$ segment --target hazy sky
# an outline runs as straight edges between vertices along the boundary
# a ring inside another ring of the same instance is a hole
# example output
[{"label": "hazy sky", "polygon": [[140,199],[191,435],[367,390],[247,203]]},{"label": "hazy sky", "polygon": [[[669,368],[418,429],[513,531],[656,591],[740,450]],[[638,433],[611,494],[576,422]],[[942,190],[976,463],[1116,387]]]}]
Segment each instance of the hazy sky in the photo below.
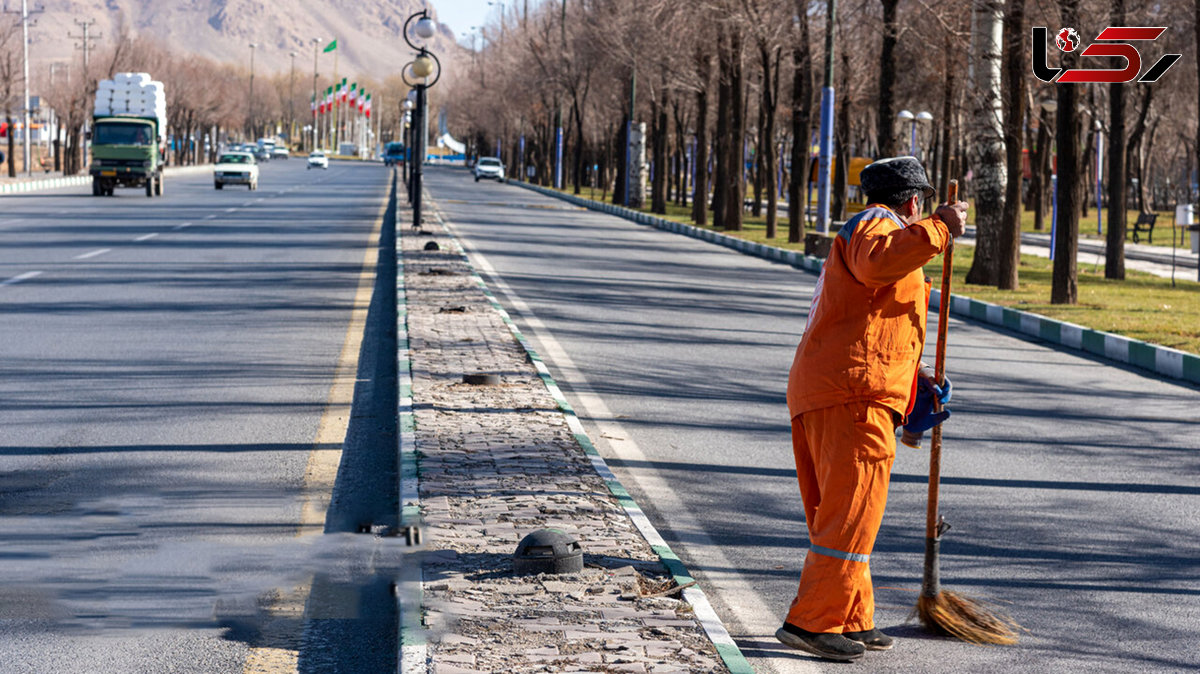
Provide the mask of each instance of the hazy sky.
[{"label": "hazy sky", "polygon": [[427,4],[434,9],[440,23],[448,25],[453,31],[455,38],[461,42],[463,33],[469,33],[472,26],[479,26],[498,10],[499,0],[492,0],[498,6],[489,6],[489,0],[430,0]]}]

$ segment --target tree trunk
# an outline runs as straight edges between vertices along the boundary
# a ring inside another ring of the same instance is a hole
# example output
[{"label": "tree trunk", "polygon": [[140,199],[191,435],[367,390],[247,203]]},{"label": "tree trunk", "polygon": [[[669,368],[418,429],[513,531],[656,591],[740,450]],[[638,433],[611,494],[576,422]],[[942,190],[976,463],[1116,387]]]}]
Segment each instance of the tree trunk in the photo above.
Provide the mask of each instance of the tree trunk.
[{"label": "tree trunk", "polygon": [[[753,196],[751,208],[751,215],[757,218],[762,216],[762,208],[763,188],[765,177],[764,155],[766,151],[764,140],[765,110],[760,99],[757,114],[757,123],[758,137],[755,142],[753,168]],[[766,82],[761,85],[766,88]]]},{"label": "tree trunk", "polygon": [[616,155],[613,159],[616,167],[616,175],[613,190],[613,205],[624,205],[625,196],[625,177],[628,170],[628,163],[625,158],[625,153],[630,141],[628,132],[630,124],[628,114],[622,114],[622,122],[616,134],[617,138]]},{"label": "tree trunk", "polygon": [[893,131],[895,116],[893,93],[895,78],[895,64],[894,51],[897,43],[898,27],[896,17],[898,0],[880,0],[883,12],[883,38],[880,53],[879,88],[877,130],[878,152],[884,157],[900,155]]},{"label": "tree trunk", "polygon": [[652,212],[658,214],[667,214],[666,195],[667,180],[669,173],[667,157],[668,138],[669,134],[667,107],[667,93],[664,76],[660,89],[659,99],[655,104],[653,152],[654,172],[652,184]]},{"label": "tree trunk", "polygon": [[807,207],[807,183],[810,175],[808,161],[810,147],[811,112],[813,101],[811,50],[809,45],[808,0],[796,0],[795,12],[797,17],[799,34],[793,39],[792,58],[794,71],[792,101],[792,134],[791,169],[789,173],[788,195],[789,207],[789,227],[788,242],[795,243],[802,241]]},{"label": "tree trunk", "polygon": [[955,68],[953,57],[954,52],[949,41],[946,42],[946,63],[944,85],[943,89],[942,128],[942,136],[940,146],[940,161],[938,193],[943,201],[947,198],[950,176],[950,160],[953,149],[952,138],[954,108],[956,88]]},{"label": "tree trunk", "polygon": [[976,248],[972,265],[966,276],[966,282],[981,285],[998,285],[1000,234],[1003,228],[1004,204],[1007,173],[1005,162],[1005,141],[1002,123],[1001,67],[1002,21],[1003,16],[1001,0],[981,0],[975,7],[972,18],[972,57],[974,76],[972,121],[974,133],[970,148],[970,161],[974,177],[971,191],[975,199]]},{"label": "tree trunk", "polygon": [[1021,191],[1023,179],[1023,147],[1026,92],[1025,87],[1025,72],[1028,61],[1024,47],[1024,22],[1025,0],[1008,0],[1004,24],[1004,62],[1005,78],[1004,125],[1007,179],[999,241],[998,287],[1003,290],[1014,290],[1018,288],[1019,278],[1021,227]]},{"label": "tree trunk", "polygon": [[[744,74],[742,58],[742,38],[740,32],[735,30],[730,33],[727,44],[729,48],[727,60],[729,80],[728,88],[730,115],[728,128],[730,139],[727,148],[728,157],[727,162],[728,180],[723,184],[727,194],[724,206],[725,210],[723,228],[728,231],[741,231],[743,223],[743,206],[745,190],[745,107]],[[718,187],[723,185],[718,181]]]},{"label": "tree trunk", "polygon": [[[766,238],[773,239],[777,237],[777,222],[778,188],[776,170],[775,125],[779,86],[779,76],[781,53],[780,48],[776,48],[773,58],[765,44],[761,44],[760,51],[763,61],[763,82],[761,106],[765,111],[761,116],[764,122],[760,127],[760,150],[765,177],[765,184],[767,193]],[[775,65],[772,73],[772,60]]]},{"label": "tree trunk", "polygon": [[7,124],[6,129],[8,152],[7,160],[8,166],[8,176],[12,178],[16,177],[15,160],[15,130],[13,117],[10,114],[6,116]]},{"label": "tree trunk", "polygon": [[848,53],[844,48],[841,52],[841,69],[842,77],[841,88],[842,94],[837,101],[837,117],[834,136],[836,146],[830,215],[831,221],[846,220],[846,212],[848,169],[850,163],[849,140],[851,133],[849,111],[849,62]]},{"label": "tree trunk", "polygon": [[708,119],[708,89],[711,79],[711,56],[697,52],[697,71],[701,85],[696,93],[697,118],[696,123],[696,147],[693,158],[694,190],[692,209],[692,220],[698,226],[705,226],[707,222],[708,192],[708,177],[707,173],[708,157],[707,129]]},{"label": "tree trunk", "polygon": [[712,199],[713,225],[714,229],[724,229],[727,215],[725,203],[728,197],[729,170],[730,120],[731,96],[728,37],[723,27],[718,36],[717,112],[714,137],[714,162]]},{"label": "tree trunk", "polygon": [[1030,188],[1034,214],[1034,230],[1043,232],[1046,209],[1045,198],[1046,191],[1045,184],[1049,182],[1050,164],[1050,138],[1049,125],[1044,114],[1040,113],[1034,151],[1031,154],[1031,184]]},{"label": "tree trunk", "polygon": [[584,122],[582,118],[582,109],[576,96],[572,103],[573,108],[572,113],[574,118],[576,130],[574,161],[574,194],[579,195],[584,181],[584,154],[585,148],[583,139],[584,137]]},{"label": "tree trunk", "polygon": [[[1077,261],[1082,170],[1080,164],[1077,105],[1079,101],[1079,85],[1057,83],[1057,118],[1056,131],[1058,163],[1058,201],[1055,240],[1055,258],[1053,262],[1051,304],[1076,304],[1078,299],[1077,278]],[[1061,13],[1064,25],[1071,26],[1078,25],[1078,0],[1062,0]],[[1062,57],[1062,67],[1071,68],[1078,66],[1078,52],[1065,52]]]}]

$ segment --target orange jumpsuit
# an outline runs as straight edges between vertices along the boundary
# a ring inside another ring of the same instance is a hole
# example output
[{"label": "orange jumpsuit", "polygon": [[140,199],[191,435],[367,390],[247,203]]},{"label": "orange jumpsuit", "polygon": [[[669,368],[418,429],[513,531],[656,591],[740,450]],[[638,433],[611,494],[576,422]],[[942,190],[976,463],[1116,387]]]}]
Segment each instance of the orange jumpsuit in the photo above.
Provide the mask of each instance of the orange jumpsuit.
[{"label": "orange jumpsuit", "polygon": [[785,621],[807,631],[839,633],[872,629],[874,602],[868,562],[885,508],[891,467],[895,454],[895,425],[909,412],[916,385],[916,374],[924,343],[930,285],[920,268],[946,248],[951,235],[937,215],[905,226],[900,216],[885,206],[874,203],[845,223],[834,242],[815,289],[805,333],[796,351],[789,378],[787,400],[792,420],[793,448],[810,541],[796,598]]}]

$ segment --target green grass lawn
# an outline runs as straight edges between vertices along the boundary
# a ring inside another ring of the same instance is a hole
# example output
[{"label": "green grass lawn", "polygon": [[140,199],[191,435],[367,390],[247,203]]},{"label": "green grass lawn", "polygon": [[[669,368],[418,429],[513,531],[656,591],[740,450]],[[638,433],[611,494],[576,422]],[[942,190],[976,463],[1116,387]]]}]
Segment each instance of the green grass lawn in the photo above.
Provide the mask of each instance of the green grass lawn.
[{"label": "green grass lawn", "polygon": [[[1104,279],[1103,259],[1084,254],[1079,257],[1078,305],[1050,305],[1052,263],[1048,259],[1022,254],[1018,290],[1004,291],[991,287],[966,284],[964,280],[972,261],[974,248],[958,245],[955,250],[953,293],[1148,342],[1200,354],[1200,284],[1195,281],[1196,271],[1182,268],[1173,288],[1170,280],[1130,269],[1124,282]],[[724,233],[786,249],[803,250],[803,243],[788,244],[786,213],[780,212],[777,238],[766,238],[765,218],[746,215],[742,231]],[[1169,246],[1174,213],[1160,213],[1155,230],[1155,245]],[[666,218],[691,224],[691,208],[668,204]],[[941,277],[942,261],[939,257],[926,266],[926,272],[937,288]],[[1081,230],[1095,238],[1095,211],[1091,209],[1089,219],[1081,220]],[[1026,231],[1033,231],[1033,213],[1025,212],[1022,219]],[[584,189],[581,196],[600,200],[601,192]],[[1130,210],[1129,225],[1136,219],[1136,212]],[[1185,241],[1180,246],[1187,249],[1191,244]]]}]

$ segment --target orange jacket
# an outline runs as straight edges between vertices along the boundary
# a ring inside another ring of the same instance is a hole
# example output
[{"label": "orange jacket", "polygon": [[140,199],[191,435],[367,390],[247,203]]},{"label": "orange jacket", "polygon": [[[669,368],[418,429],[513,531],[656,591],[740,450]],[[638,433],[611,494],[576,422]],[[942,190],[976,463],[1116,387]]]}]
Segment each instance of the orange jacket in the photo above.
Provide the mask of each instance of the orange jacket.
[{"label": "orange jacket", "polygon": [[950,239],[948,228],[936,215],[905,226],[900,216],[886,206],[872,204],[846,222],[835,239],[816,286],[805,332],[793,358],[786,397],[791,417],[809,411],[856,401],[876,401],[903,415],[908,413],[916,383],[916,372],[924,345],[930,286],[921,267],[945,249]]}]

